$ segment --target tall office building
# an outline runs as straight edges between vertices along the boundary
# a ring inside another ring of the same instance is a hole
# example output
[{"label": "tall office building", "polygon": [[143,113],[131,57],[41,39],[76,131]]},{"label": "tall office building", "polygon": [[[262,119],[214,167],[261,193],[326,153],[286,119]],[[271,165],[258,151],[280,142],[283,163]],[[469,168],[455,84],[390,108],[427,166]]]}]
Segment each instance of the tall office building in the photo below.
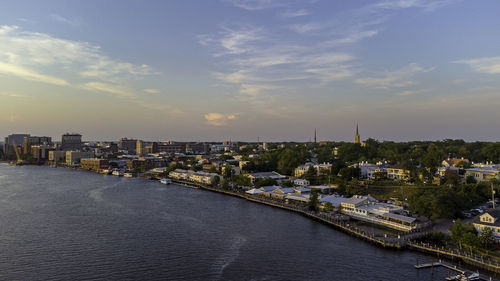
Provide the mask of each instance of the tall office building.
[{"label": "tall office building", "polygon": [[129,154],[135,154],[136,151],[137,141],[136,139],[121,138],[119,142],[119,148],[122,150],[127,150]]},{"label": "tall office building", "polygon": [[23,145],[25,137],[29,137],[31,135],[27,134],[12,134],[4,138],[4,148],[3,150],[5,155],[11,155],[15,154],[13,147],[14,142],[18,147]]},{"label": "tall office building", "polygon": [[25,136],[23,142],[23,152],[24,154],[28,154],[31,153],[31,146],[36,145],[47,144],[47,145],[51,144],[52,140],[51,137],[43,136],[42,137],[38,136]]},{"label": "tall office building", "polygon": [[63,135],[62,136],[61,149],[64,150],[80,150],[82,147],[82,135],[74,133],[71,134],[67,133]]}]

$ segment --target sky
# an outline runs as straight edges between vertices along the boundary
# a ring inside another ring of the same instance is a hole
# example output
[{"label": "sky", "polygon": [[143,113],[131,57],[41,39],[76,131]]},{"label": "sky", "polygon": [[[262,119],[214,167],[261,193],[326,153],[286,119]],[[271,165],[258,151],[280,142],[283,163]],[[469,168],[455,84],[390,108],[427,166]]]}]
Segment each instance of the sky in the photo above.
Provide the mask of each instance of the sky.
[{"label": "sky", "polygon": [[53,136],[57,140],[64,132],[79,132],[87,140],[116,140],[123,137],[153,140],[202,141],[241,140],[246,141],[310,141],[316,127],[318,139],[331,141],[352,140],[357,122],[361,137],[395,141],[456,139],[498,141],[500,134],[500,0],[376,0],[367,1],[297,0],[201,0],[137,1],[121,0],[41,1],[5,0],[0,3],[0,136],[16,133]]}]

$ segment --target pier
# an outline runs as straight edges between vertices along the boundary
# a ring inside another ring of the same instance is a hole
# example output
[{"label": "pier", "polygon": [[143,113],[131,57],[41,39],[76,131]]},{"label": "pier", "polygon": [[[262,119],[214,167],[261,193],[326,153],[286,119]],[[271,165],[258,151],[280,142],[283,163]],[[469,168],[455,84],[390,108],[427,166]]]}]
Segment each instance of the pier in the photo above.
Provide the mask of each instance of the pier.
[{"label": "pier", "polygon": [[[458,268],[456,265],[451,265],[446,263],[441,260],[437,262],[426,263],[420,264],[417,259],[417,263],[414,267],[418,270],[423,269],[429,269],[434,270],[434,268],[441,267],[448,269],[449,271],[448,277],[446,277],[446,280],[471,280],[496,281],[500,281],[497,279],[493,279],[492,277],[477,273],[476,273]],[[456,276],[449,273],[454,272],[458,273]],[[470,277],[475,276],[476,277]]]}]

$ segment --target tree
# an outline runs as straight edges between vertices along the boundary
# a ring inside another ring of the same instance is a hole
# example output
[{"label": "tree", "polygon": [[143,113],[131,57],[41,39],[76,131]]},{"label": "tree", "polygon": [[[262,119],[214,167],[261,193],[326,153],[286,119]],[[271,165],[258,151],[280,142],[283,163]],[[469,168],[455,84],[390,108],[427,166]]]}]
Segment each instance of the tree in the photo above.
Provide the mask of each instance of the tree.
[{"label": "tree", "polygon": [[460,178],[457,172],[450,169],[447,169],[445,172],[444,176],[441,181],[442,186],[443,185],[447,185],[455,187],[459,185],[460,181]]},{"label": "tree", "polygon": [[483,228],[481,234],[480,232],[479,238],[480,242],[484,248],[490,248],[493,244],[495,240],[494,241],[494,236],[492,228],[488,227],[484,227],[486,228]]},{"label": "tree", "polygon": [[219,184],[220,180],[219,176],[216,176],[212,179],[211,184],[213,186],[217,186]]},{"label": "tree", "polygon": [[273,186],[278,184],[277,181],[269,177],[265,177],[267,178],[259,178],[256,180],[255,181],[254,186],[257,188],[259,188],[263,186]]},{"label": "tree", "polygon": [[285,180],[287,181],[282,181],[280,184],[280,186],[285,187],[292,187],[294,186],[294,182],[290,180]]},{"label": "tree", "polygon": [[470,175],[466,177],[466,183],[469,184],[473,184],[477,183],[476,178],[475,180],[474,176]]},{"label": "tree", "polygon": [[224,178],[221,182],[221,189],[226,190],[230,189],[229,188],[229,185],[227,180],[225,179]]},{"label": "tree", "polygon": [[457,219],[450,230],[451,234],[451,239],[455,242],[461,245],[462,237],[463,236],[465,231],[460,219]]},{"label": "tree", "polygon": [[333,210],[333,206],[332,203],[328,202],[326,204],[325,202],[324,209],[326,211],[331,211]]},{"label": "tree", "polygon": [[312,191],[310,195],[308,204],[309,210],[317,212],[316,211],[318,210],[318,206],[319,202],[318,195],[317,191]]},{"label": "tree", "polygon": [[239,186],[250,186],[251,182],[250,178],[248,176],[241,174],[236,177],[236,185]]}]

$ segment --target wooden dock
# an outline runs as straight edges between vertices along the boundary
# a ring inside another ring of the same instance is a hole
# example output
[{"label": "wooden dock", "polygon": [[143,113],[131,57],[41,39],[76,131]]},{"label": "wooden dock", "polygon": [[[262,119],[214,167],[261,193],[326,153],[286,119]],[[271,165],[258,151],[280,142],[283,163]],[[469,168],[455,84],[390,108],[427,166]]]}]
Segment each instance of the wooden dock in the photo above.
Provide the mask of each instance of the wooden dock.
[{"label": "wooden dock", "polygon": [[[417,263],[414,267],[417,269],[426,269],[430,268],[433,269],[436,267],[442,267],[447,269],[458,273],[458,275],[453,276],[449,275],[446,279],[447,280],[470,280],[465,276],[469,276],[475,272],[473,272],[465,270],[459,268],[455,265],[448,264],[440,260],[437,262],[425,263],[421,264],[417,262]],[[479,274],[479,278],[477,279],[469,279],[472,280],[495,281],[500,281],[489,276],[487,276],[483,274]]]}]

